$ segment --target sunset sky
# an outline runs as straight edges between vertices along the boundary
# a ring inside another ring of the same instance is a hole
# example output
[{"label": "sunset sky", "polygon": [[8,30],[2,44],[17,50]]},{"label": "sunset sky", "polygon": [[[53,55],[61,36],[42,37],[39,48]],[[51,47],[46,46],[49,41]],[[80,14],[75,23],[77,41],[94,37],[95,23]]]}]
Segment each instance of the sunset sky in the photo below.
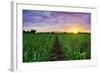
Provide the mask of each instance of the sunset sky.
[{"label": "sunset sky", "polygon": [[36,30],[38,32],[53,32],[51,31],[56,32],[90,32],[91,28],[91,13],[87,13],[71,12],[67,12],[51,11],[46,11],[30,10],[23,10],[23,30],[28,31],[32,29]]}]

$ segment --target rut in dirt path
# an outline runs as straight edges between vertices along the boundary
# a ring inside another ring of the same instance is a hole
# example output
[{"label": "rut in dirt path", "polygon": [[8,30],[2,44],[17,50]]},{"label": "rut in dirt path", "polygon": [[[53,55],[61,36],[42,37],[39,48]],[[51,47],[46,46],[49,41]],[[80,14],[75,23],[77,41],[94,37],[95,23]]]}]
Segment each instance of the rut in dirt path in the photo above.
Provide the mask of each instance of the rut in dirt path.
[{"label": "rut in dirt path", "polygon": [[50,57],[50,61],[55,61],[64,60],[64,58],[61,48],[62,50],[61,43],[59,41],[58,36],[56,34],[55,39],[53,44],[52,55]]}]

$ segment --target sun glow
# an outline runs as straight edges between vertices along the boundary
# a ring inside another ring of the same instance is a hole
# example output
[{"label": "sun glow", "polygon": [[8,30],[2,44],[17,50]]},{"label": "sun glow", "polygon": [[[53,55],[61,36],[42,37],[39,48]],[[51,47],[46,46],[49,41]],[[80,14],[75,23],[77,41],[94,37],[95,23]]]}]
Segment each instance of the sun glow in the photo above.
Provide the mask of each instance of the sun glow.
[{"label": "sun glow", "polygon": [[71,33],[69,32],[73,33],[78,34],[76,33],[83,32],[89,32],[88,28],[86,27],[88,26],[84,26],[81,24],[69,24],[71,25],[67,26],[64,27],[65,31]]},{"label": "sun glow", "polygon": [[80,31],[76,30],[72,32],[72,33],[76,34]]}]

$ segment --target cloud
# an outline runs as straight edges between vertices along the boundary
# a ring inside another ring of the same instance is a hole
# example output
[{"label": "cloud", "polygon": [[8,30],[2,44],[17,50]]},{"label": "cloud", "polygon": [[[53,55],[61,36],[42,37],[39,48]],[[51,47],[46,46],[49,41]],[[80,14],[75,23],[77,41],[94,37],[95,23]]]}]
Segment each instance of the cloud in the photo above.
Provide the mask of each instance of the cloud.
[{"label": "cloud", "polygon": [[23,10],[23,26],[28,29],[36,29],[36,27],[39,32],[40,28],[42,30],[47,30],[48,28],[48,31],[52,29],[52,30],[60,28],[58,29],[61,30],[62,29],[63,31],[62,27],[64,27],[70,24],[70,25],[78,23],[76,24],[79,24],[84,27],[85,25],[87,29],[87,26],[89,30],[90,29],[91,21],[91,14],[90,13],[86,13],[72,12],[66,12],[52,11],[45,11],[31,10]]}]

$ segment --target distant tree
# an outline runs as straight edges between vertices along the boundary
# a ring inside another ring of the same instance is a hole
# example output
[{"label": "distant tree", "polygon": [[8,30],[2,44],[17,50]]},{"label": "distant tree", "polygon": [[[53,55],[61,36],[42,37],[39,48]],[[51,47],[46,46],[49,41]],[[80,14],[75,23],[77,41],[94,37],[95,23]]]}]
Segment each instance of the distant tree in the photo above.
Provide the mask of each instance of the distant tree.
[{"label": "distant tree", "polygon": [[65,34],[66,34],[66,32],[62,32]]},{"label": "distant tree", "polygon": [[31,30],[32,33],[36,33],[36,30]]},{"label": "distant tree", "polygon": [[52,31],[51,33],[53,34],[56,33]]},{"label": "distant tree", "polygon": [[27,31],[23,30],[24,33]]}]

